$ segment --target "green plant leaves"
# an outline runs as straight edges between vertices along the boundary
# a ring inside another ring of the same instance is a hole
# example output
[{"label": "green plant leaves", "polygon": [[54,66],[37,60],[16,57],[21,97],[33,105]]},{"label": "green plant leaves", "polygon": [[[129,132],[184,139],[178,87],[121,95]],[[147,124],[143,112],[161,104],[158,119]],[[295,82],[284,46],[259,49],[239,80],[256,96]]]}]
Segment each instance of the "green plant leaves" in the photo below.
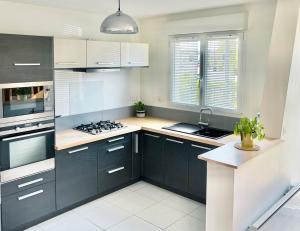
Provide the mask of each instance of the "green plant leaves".
[{"label": "green plant leaves", "polygon": [[251,134],[252,138],[255,139],[262,140],[265,138],[265,134],[263,124],[259,121],[258,117],[256,117],[253,119],[252,120],[247,117],[242,117],[244,118],[241,118],[240,122],[236,124],[234,131],[235,136],[236,135],[239,135],[244,134],[242,135]]}]

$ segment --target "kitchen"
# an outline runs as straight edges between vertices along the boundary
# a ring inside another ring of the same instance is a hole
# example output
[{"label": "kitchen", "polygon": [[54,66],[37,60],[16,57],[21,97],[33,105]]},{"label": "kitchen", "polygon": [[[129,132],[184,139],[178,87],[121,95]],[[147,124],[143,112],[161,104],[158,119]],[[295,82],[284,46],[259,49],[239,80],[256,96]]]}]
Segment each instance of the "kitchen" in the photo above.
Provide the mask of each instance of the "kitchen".
[{"label": "kitchen", "polygon": [[[282,198],[291,201],[296,192],[299,179],[296,133],[294,129],[297,124],[297,83],[299,45],[298,0],[225,1],[172,3],[121,1],[119,8],[132,17],[123,15],[130,25],[125,31],[109,31],[112,20],[105,19],[118,8],[118,0],[108,3],[103,1],[73,2],[12,0],[0,2],[0,59],[1,117],[0,121],[1,153],[1,230],[248,230],[275,230],[272,222],[278,215],[274,215]],[[255,143],[261,147],[259,151],[246,152],[233,147],[240,139],[232,134],[235,126],[245,116],[252,118],[256,116],[264,125],[267,139]],[[277,230],[293,230],[285,221]],[[223,73],[221,62],[228,66]],[[117,30],[122,24],[112,28]]]}]

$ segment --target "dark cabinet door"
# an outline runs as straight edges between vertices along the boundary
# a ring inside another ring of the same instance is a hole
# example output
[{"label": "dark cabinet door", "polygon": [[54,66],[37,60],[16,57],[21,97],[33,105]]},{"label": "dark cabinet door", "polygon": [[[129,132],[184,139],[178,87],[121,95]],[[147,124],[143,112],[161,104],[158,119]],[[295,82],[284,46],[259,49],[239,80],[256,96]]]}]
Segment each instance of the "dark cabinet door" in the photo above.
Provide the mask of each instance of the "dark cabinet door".
[{"label": "dark cabinet door", "polygon": [[165,172],[165,185],[180,191],[185,192],[187,191],[188,179],[188,160],[187,143],[183,142],[183,141],[171,138],[166,138],[165,143],[165,161],[166,165]]},{"label": "dark cabinet door", "polygon": [[97,194],[97,143],[66,150],[62,151],[56,153],[56,186],[57,204],[57,208],[60,209],[70,206],[76,203],[89,198]]},{"label": "dark cabinet door", "polygon": [[190,144],[190,146],[189,151],[190,149],[189,158],[189,176],[188,189],[189,193],[196,197],[205,203],[206,199],[206,191],[207,171],[207,165],[206,161],[200,160],[198,159],[198,155],[205,153],[213,149],[213,147],[205,146],[207,145],[197,144]]},{"label": "dark cabinet door", "polygon": [[149,133],[144,133],[143,136],[143,175],[144,177],[157,183],[161,183],[162,184],[164,180],[164,170],[163,145],[163,139],[160,135]]},{"label": "dark cabinet door", "polygon": [[132,134],[132,179],[137,179],[141,177],[142,173],[142,134],[138,132]]},{"label": "dark cabinet door", "polygon": [[55,184],[53,181],[46,184],[44,184],[12,194],[8,196],[2,197],[2,226],[4,231],[15,230],[24,230],[23,227],[28,224],[44,217],[56,211],[55,202]]},{"label": "dark cabinet door", "polygon": [[4,34],[0,34],[0,70],[1,68],[0,77],[0,82],[5,83],[22,82],[49,81],[53,80],[53,37],[34,36],[20,35]]}]

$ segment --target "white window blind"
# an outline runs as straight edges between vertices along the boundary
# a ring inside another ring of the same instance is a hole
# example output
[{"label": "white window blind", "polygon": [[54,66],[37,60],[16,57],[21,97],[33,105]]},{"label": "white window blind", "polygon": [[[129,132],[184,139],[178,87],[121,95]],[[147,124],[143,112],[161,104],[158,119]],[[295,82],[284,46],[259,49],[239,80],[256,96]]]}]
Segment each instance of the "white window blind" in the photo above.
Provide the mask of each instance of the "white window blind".
[{"label": "white window blind", "polygon": [[199,85],[200,63],[200,41],[196,39],[190,38],[186,38],[182,39],[178,38],[172,41],[173,54],[172,67],[172,98],[173,102],[180,104],[193,105],[199,105],[200,97]]},{"label": "white window blind", "polygon": [[228,111],[237,112],[239,108],[238,80],[239,80],[241,61],[240,56],[241,48],[240,33],[235,33],[223,32],[225,33],[211,34],[188,35],[177,37],[172,37],[172,67],[172,102],[178,104],[192,106],[207,106],[221,110]]},{"label": "white window blind", "polygon": [[239,36],[235,35],[227,35],[223,36],[208,37],[207,41],[207,48],[205,57],[205,72],[204,81],[205,85],[204,90],[204,105],[216,108],[221,108],[227,110],[237,111],[238,107],[238,82],[240,62],[240,57],[239,52],[240,45]]}]

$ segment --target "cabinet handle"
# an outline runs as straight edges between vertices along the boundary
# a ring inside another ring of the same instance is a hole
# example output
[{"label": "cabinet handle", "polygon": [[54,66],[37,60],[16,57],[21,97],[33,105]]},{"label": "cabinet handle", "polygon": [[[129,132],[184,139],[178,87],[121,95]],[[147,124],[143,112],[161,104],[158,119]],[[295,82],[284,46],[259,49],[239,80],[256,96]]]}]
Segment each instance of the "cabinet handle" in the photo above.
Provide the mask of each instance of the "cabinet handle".
[{"label": "cabinet handle", "polygon": [[145,133],[145,135],[150,137],[157,138],[157,139],[161,137],[160,136],[154,135],[147,133]]},{"label": "cabinet handle", "polygon": [[139,153],[139,135],[137,134],[135,134],[135,152],[136,154]]},{"label": "cabinet handle", "polygon": [[14,66],[39,66],[42,64],[38,63],[14,63]]},{"label": "cabinet handle", "polygon": [[210,148],[202,146],[192,144],[191,146],[196,148],[203,149],[209,151],[213,150],[211,149],[213,148]]},{"label": "cabinet handle", "polygon": [[70,151],[67,153],[72,154],[77,153],[83,151],[88,150],[88,147],[84,147],[82,148]]},{"label": "cabinet handle", "polygon": [[170,142],[181,144],[184,144],[184,142],[171,139],[167,138],[166,140]]},{"label": "cabinet handle", "polygon": [[44,192],[43,190],[39,190],[37,191],[32,193],[19,197],[18,198],[19,201],[32,197],[36,195],[38,195]]},{"label": "cabinet handle", "polygon": [[121,171],[125,169],[124,165],[123,167],[118,168],[108,171],[108,174],[111,174]]},{"label": "cabinet handle", "polygon": [[43,181],[43,178],[41,178],[28,182],[18,185],[18,188],[22,188],[36,183]]},{"label": "cabinet handle", "polygon": [[80,63],[76,62],[56,62],[57,65],[77,65]]},{"label": "cabinet handle", "polygon": [[108,140],[109,144],[110,143],[118,141],[123,140],[126,138],[122,137],[118,137],[118,138]]},{"label": "cabinet handle", "polygon": [[113,148],[107,150],[107,152],[111,153],[112,152],[120,150],[126,148],[123,146],[124,145]]},{"label": "cabinet handle", "polygon": [[96,62],[97,65],[112,65],[115,63],[113,62]]}]

